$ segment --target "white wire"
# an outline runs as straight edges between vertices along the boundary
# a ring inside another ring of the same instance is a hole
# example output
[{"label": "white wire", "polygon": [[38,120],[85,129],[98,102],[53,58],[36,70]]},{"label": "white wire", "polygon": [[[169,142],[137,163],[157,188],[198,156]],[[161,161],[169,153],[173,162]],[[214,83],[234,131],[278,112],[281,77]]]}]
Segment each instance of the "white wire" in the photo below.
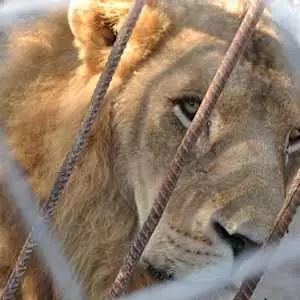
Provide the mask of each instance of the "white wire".
[{"label": "white wire", "polygon": [[61,250],[60,243],[55,238],[53,233],[40,215],[36,204],[38,203],[30,187],[26,182],[22,173],[14,161],[10,159],[9,151],[5,143],[4,136],[2,131],[0,128],[0,152],[1,174],[1,180],[5,181],[11,201],[14,203],[22,214],[28,231],[36,225],[38,220],[38,231],[34,231],[33,239],[37,241],[41,251],[39,252],[52,273],[54,279],[59,288],[60,293],[63,297],[63,299],[75,300],[80,300],[85,299],[83,291],[80,284],[76,282],[72,271],[66,259],[63,255]]}]

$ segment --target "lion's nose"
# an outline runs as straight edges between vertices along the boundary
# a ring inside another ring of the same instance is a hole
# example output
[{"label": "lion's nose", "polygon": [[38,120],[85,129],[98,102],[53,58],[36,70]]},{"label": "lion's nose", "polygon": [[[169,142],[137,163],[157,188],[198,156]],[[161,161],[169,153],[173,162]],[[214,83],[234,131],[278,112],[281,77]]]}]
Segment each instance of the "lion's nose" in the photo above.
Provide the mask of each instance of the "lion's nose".
[{"label": "lion's nose", "polygon": [[213,226],[213,227],[216,232],[220,238],[231,246],[233,253],[234,257],[236,258],[240,255],[254,250],[261,246],[257,243],[248,238],[248,237],[238,233],[232,234],[228,233],[228,231],[219,223],[214,221]]}]

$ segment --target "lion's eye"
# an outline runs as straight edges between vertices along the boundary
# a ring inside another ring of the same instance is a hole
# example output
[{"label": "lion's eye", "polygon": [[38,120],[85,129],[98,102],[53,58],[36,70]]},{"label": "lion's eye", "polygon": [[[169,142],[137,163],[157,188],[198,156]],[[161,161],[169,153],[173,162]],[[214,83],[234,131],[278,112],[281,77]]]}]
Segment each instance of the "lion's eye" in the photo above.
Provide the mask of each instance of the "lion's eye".
[{"label": "lion's eye", "polygon": [[292,129],[287,137],[285,145],[285,161],[286,165],[288,164],[288,160],[290,155],[292,155],[296,153],[299,154],[300,152],[300,129]]},{"label": "lion's eye", "polygon": [[182,124],[184,127],[188,128],[196,113],[200,105],[202,100],[198,94],[193,92],[187,92],[172,100],[175,104],[174,108],[173,109],[174,114]]}]

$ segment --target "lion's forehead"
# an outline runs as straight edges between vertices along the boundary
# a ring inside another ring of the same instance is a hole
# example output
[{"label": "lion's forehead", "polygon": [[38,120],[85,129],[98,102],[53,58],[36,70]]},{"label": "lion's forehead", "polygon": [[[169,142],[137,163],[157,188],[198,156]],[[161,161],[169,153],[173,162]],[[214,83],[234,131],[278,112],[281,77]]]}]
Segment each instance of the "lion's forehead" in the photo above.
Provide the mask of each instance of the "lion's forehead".
[{"label": "lion's forehead", "polygon": [[[180,27],[184,26],[201,27],[208,32],[216,34],[225,37],[231,34],[240,26],[241,19],[245,14],[251,2],[250,0],[193,0],[189,1],[183,0],[177,0],[176,2],[165,0],[157,1],[158,7],[172,19],[174,24]],[[272,25],[270,12],[268,8],[266,8],[262,17],[259,22],[259,27],[265,30],[274,37],[278,38],[278,36]]]},{"label": "lion's forehead", "polygon": [[[186,90],[193,90],[204,96],[206,91],[218,68],[228,47],[228,43],[218,39],[200,31],[189,28],[184,28],[181,32],[169,39],[160,50],[159,52],[149,57],[147,62],[135,74],[133,78],[133,84],[137,89],[146,90],[149,95],[153,95],[153,100],[148,105],[154,104],[153,110],[157,108],[155,99],[160,99],[160,97],[174,97]],[[251,109],[253,105],[264,107],[266,113],[289,110],[288,108],[297,97],[297,90],[289,76],[284,72],[284,68],[279,69],[278,64],[270,62],[272,57],[267,58],[267,55],[279,51],[276,47],[281,47],[276,43],[272,49],[264,49],[270,37],[265,37],[258,34],[257,39],[259,40],[256,44],[252,44],[247,48],[246,53],[234,71],[223,93],[224,97],[231,98],[227,102],[227,107],[222,105],[220,107],[227,116],[229,111],[233,112],[242,107],[245,112],[245,103],[250,101]],[[273,56],[274,61],[281,58],[279,53]],[[128,93],[132,88],[130,82],[126,89]],[[238,101],[232,101],[232,96],[238,98]],[[228,102],[231,102],[236,108],[234,109]],[[270,108],[266,107],[269,103],[272,107]],[[264,38],[267,40],[262,42]]]},{"label": "lion's forehead", "polygon": [[[180,0],[175,3],[171,1],[160,1],[158,5],[161,6],[162,11],[170,17],[172,30],[176,35],[176,46],[172,47],[179,50],[183,45],[187,47],[196,37],[203,44],[209,43],[212,39],[225,44],[225,50],[230,42],[233,38],[240,25],[242,19],[249,5],[250,1],[246,0],[239,1],[235,0],[196,0],[188,1]],[[266,9],[263,16],[260,21],[256,32],[250,42],[245,57],[254,64],[263,64],[276,69],[281,69],[283,61],[286,59],[282,56],[282,47],[280,43],[279,37],[272,22],[269,11]]]},{"label": "lion's forehead", "polygon": [[[168,123],[172,107],[168,99],[179,96],[183,91],[190,90],[197,92],[203,97],[221,62],[228,46],[240,24],[241,16],[221,6],[231,1],[195,1],[194,9],[188,9],[188,1],[179,1],[178,13],[175,9],[173,24],[167,34],[161,40],[156,50],[146,57],[145,61],[138,67],[127,82],[117,102],[117,110],[125,112],[126,124],[130,119],[132,127],[136,127],[136,119],[142,124],[147,123],[153,132],[155,128],[162,128],[164,124]],[[222,127],[222,134],[227,135],[225,131],[240,128],[240,133],[246,134],[245,129],[252,134],[247,133],[249,138],[260,128],[273,131],[280,143],[288,127],[294,126],[297,122],[299,92],[289,76],[281,45],[276,36],[274,36],[267,26],[260,26],[247,46],[246,50],[230,78],[222,94],[222,98],[217,107],[223,122],[228,128]],[[173,6],[161,1],[164,10],[169,12],[172,17]],[[147,117],[142,119],[136,116],[142,111],[138,108],[145,110]],[[178,20],[188,10],[187,19]],[[135,103],[134,107],[128,108],[128,102]],[[164,132],[172,130],[171,125],[164,129]],[[178,139],[178,133],[168,139]],[[137,130],[128,130],[129,136]],[[239,129],[233,130],[237,133]],[[160,119],[165,118],[165,122]]]}]

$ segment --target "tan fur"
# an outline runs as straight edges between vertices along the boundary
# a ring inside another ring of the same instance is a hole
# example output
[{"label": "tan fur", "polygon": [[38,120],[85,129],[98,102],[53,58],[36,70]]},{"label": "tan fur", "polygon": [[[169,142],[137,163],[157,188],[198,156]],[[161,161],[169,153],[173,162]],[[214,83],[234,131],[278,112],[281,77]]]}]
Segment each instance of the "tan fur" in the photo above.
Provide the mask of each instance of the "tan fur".
[{"label": "tan fur", "polygon": [[[64,245],[64,251],[77,272],[90,299],[101,299],[116,274],[133,236],[147,216],[158,190],[162,178],[186,130],[171,111],[174,105],[168,98],[178,97],[184,90],[192,90],[203,96],[238,26],[248,4],[226,0],[166,1],[153,1],[144,10],[122,59],[96,123],[86,152],[81,159],[56,210],[54,221],[58,236]],[[258,30],[227,85],[219,104],[212,114],[210,133],[201,137],[186,165],[163,219],[146,250],[142,261],[175,273],[177,278],[224,258],[232,259],[232,249],[214,230],[211,223],[216,220],[231,234],[241,234],[258,243],[263,242],[281,206],[287,185],[287,171],[284,165],[284,144],[290,129],[299,127],[299,93],[288,74],[280,45],[266,14]],[[42,202],[46,199],[62,162],[70,146],[88,106],[90,98],[118,31],[133,3],[129,0],[89,0],[80,5],[76,1],[72,3],[69,12],[57,12],[29,27],[12,33],[8,54],[9,58],[2,63],[0,70],[0,118],[4,125],[13,154],[28,174],[28,178]],[[18,212],[8,201],[3,187],[0,210],[0,285],[4,284],[12,268],[25,236]],[[57,296],[46,272],[36,260],[26,277],[21,290],[22,299],[53,299]],[[152,283],[152,279],[140,268],[130,288],[134,290]]]}]

